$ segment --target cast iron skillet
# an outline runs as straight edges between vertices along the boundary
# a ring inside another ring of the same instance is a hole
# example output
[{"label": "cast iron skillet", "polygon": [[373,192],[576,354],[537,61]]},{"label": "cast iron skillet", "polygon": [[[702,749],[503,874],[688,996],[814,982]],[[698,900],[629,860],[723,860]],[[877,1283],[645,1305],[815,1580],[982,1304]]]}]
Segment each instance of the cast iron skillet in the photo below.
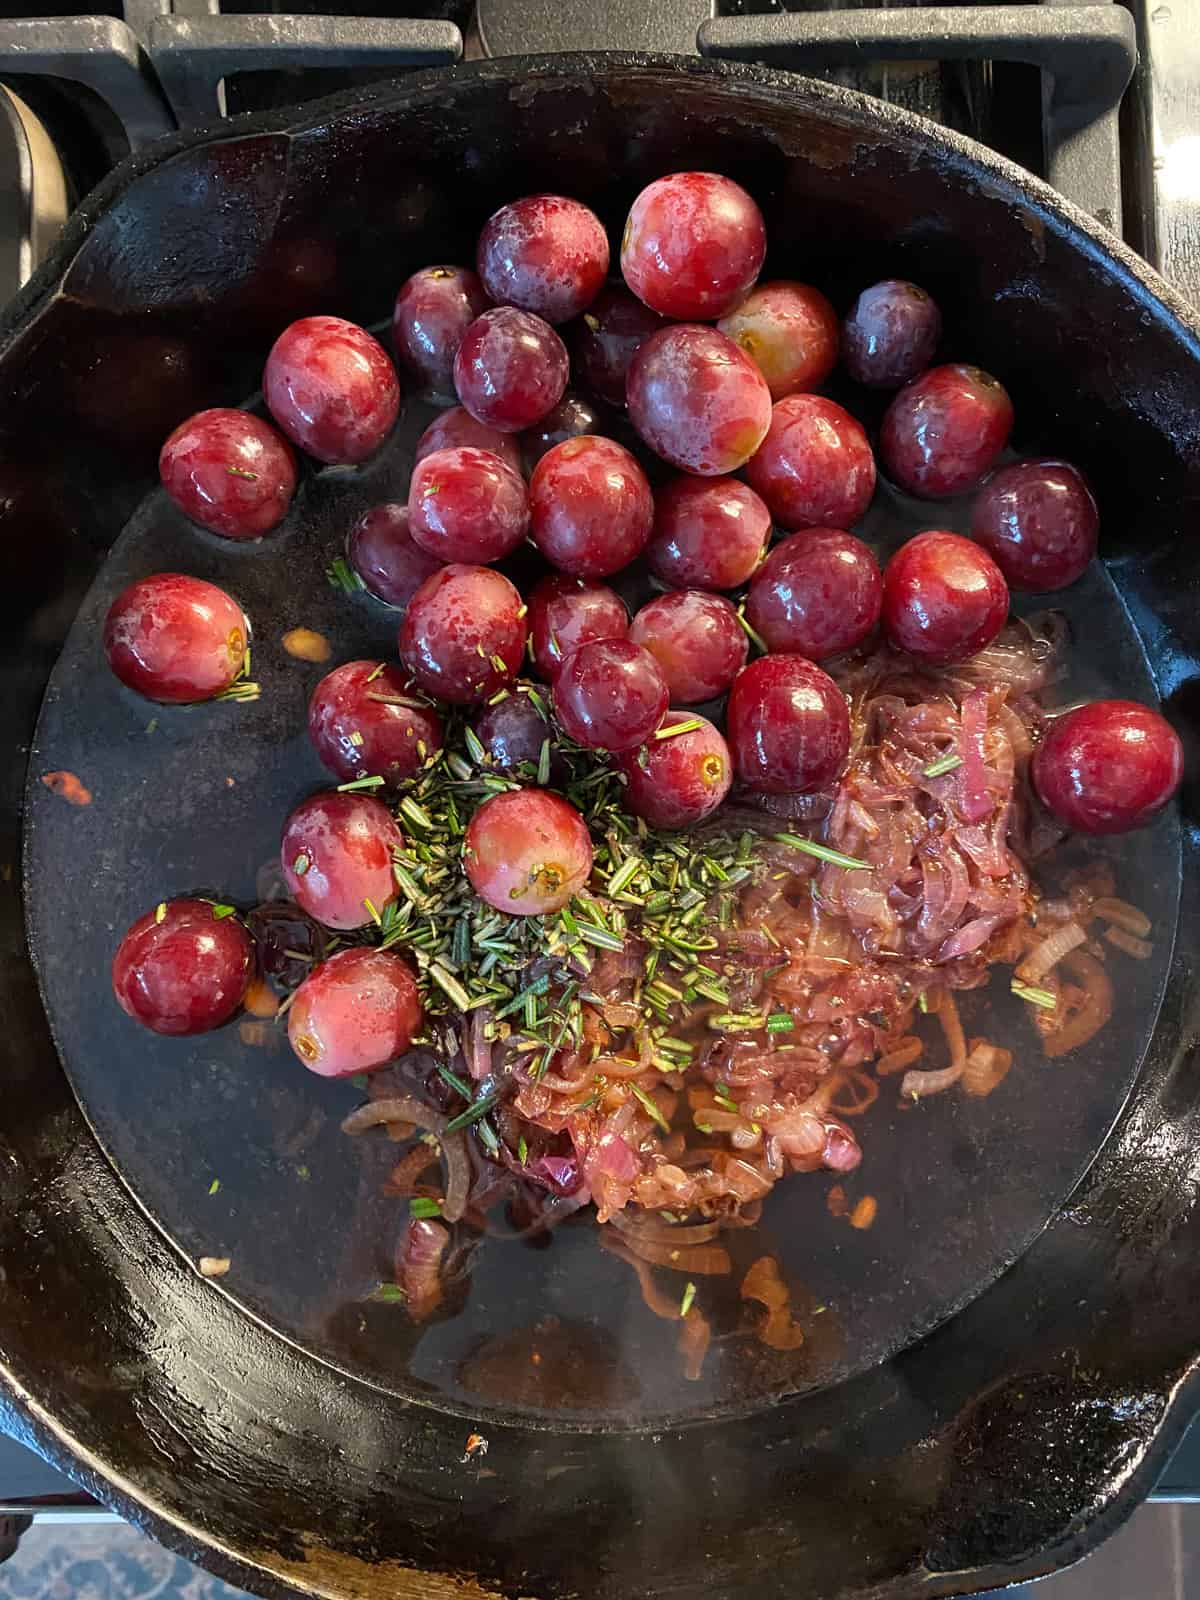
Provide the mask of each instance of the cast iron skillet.
[{"label": "cast iron skillet", "polygon": [[[1182,891],[1174,956],[1157,1026],[1130,1098],[1096,1162],[1031,1247],[989,1289],[926,1338],[837,1384],[750,1414],[649,1431],[609,1425],[586,1432],[485,1410],[489,1450],[464,1460],[466,1418],[314,1358],[201,1279],[117,1177],[79,1113],[53,1050],[24,946],[15,874],[25,750],[44,683],[90,578],[152,481],[154,451],[171,424],[196,405],[242,401],[278,326],[309,309],[377,319],[402,274],[434,255],[462,255],[469,232],[497,199],[540,186],[571,190],[615,216],[646,178],[681,165],[718,167],[750,181],[777,240],[803,241],[809,274],[834,287],[903,271],[936,291],[959,347],[1005,375],[1030,438],[1045,438],[1094,476],[1106,515],[1106,555],[1172,717],[1194,747],[1196,618],[1189,539],[1199,493],[1197,327],[1146,267],[1026,175],[925,123],[858,97],[776,73],[616,54],[487,63],[181,139],[125,165],[77,214],[57,255],[0,327],[6,719],[3,905],[5,1126],[0,1138],[0,1359],[13,1425],[125,1513],[234,1580],[268,1592],[551,1594],[960,1594],[1049,1571],[1095,1544],[1147,1490],[1178,1432],[1196,1347],[1192,952],[1198,924],[1191,794],[1184,796]],[[56,887],[88,908],[79,949],[103,935],[83,884],[99,870],[82,850]],[[199,804],[179,762],[181,805]]]}]

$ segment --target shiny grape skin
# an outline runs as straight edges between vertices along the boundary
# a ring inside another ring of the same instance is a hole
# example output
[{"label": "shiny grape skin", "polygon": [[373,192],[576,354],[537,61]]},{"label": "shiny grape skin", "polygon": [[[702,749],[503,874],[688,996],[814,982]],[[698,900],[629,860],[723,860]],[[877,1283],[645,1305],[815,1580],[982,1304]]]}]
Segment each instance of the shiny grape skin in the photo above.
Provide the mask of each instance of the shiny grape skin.
[{"label": "shiny grape skin", "polygon": [[532,312],[553,325],[565,322],[585,311],[603,287],[609,266],[609,244],[603,225],[591,210],[572,198],[548,194],[527,195],[502,207],[489,218],[479,237],[476,266],[484,286],[493,301]]},{"label": "shiny grape skin", "polygon": [[654,532],[645,553],[648,566],[662,582],[672,587],[723,590],[737,588],[751,578],[763,559],[771,533],[771,516],[760,496],[747,485],[732,477],[701,479],[682,474],[661,487],[655,494]]},{"label": "shiny grape skin", "polygon": [[226,539],[257,540],[280,524],[290,506],[297,483],[296,461],[289,446],[278,430],[246,411],[216,408],[199,412],[179,425],[163,444],[159,459],[160,478],[169,496],[192,521]]},{"label": "shiny grape skin", "polygon": [[288,1039],[302,1063],[317,1075],[337,1078],[376,1070],[406,1052],[423,1024],[424,1012],[415,977],[407,961],[396,952],[362,948],[340,950],[312,970],[296,991],[288,1016]]},{"label": "shiny grape skin", "polygon": [[411,538],[408,505],[389,502],[371,508],[358,519],[351,531],[348,542],[348,561],[371,594],[393,607],[404,608],[422,582],[444,564],[421,548]]},{"label": "shiny grape skin", "polygon": [[581,578],[598,578],[618,572],[635,560],[649,541],[653,523],[653,497],[644,472],[632,454],[616,441],[595,435],[583,435],[553,447],[539,462],[530,481],[531,538],[546,559],[562,572]]},{"label": "shiny grape skin", "polygon": [[730,473],[744,465],[761,445],[771,424],[771,401],[766,382],[753,360],[716,328],[688,324],[667,326],[641,344],[631,361],[627,382],[627,405],[630,418],[643,440],[661,457],[683,471],[707,477]]},{"label": "shiny grape skin", "polygon": [[543,457],[556,446],[570,439],[587,434],[603,434],[604,421],[596,407],[585,399],[567,392],[562,399],[535,427],[521,434],[521,451],[526,470],[531,474]]},{"label": "shiny grape skin", "polygon": [[326,464],[357,465],[375,453],[385,441],[398,415],[401,390],[395,371],[383,347],[364,328],[336,317],[318,316],[301,319],[281,332],[267,359],[263,377],[263,397],[276,423],[295,445]]},{"label": "shiny grape skin", "polygon": [[418,705],[401,668],[369,659],[344,663],[325,676],[316,687],[309,703],[308,734],[320,760],[342,783],[371,775],[381,775],[392,788],[415,775],[428,758],[443,747],[443,722],[434,708]]},{"label": "shiny grape skin", "polygon": [[841,406],[819,395],[801,394],[786,397],[774,406],[769,431],[745,470],[748,482],[764,501],[779,524],[789,530],[815,527],[850,528],[863,516],[870,505],[876,485],[876,466],[869,442],[861,425]]},{"label": "shiny grape skin", "polygon": [[627,780],[620,799],[624,808],[656,829],[673,830],[694,827],[714,813],[727,796],[733,777],[733,761],[726,741],[712,722],[689,715],[686,719],[670,710],[661,721],[660,732],[684,722],[700,721],[702,726],[664,738],[653,738],[636,751],[617,756],[616,765]]},{"label": "shiny grape skin", "polygon": [[375,921],[367,900],[380,915],[397,894],[392,868],[392,853],[403,846],[403,838],[389,810],[382,802],[366,794],[328,791],[311,796],[292,811],[282,829],[281,864],[289,893],[302,910],[329,929],[344,930],[357,929]]},{"label": "shiny grape skin", "polygon": [[860,540],[842,530],[812,529],[794,533],[776,545],[752,580],[746,602],[746,619],[772,652],[799,654],[817,662],[860,645],[878,624],[882,603],[882,574],[871,550]]},{"label": "shiny grape skin", "polygon": [[711,321],[723,316],[743,299],[757,278],[766,253],[766,232],[762,214],[751,196],[729,177],[707,172],[677,172],[656,180],[643,189],[632,205],[623,234],[620,258],[622,274],[629,287],[647,306],[664,316],[683,321]]},{"label": "shiny grape skin", "polygon": [[904,387],[890,403],[880,431],[880,457],[885,471],[896,485],[919,498],[942,499],[965,493],[979,483],[1007,444],[1014,420],[1011,399],[999,381],[979,368],[963,365],[933,367]]},{"label": "shiny grape skin", "polygon": [[603,288],[573,329],[572,348],[574,371],[586,388],[609,405],[623,408],[626,403],[626,381],[629,366],[635,352],[648,337],[664,326],[664,319],[645,305],[623,285],[612,284]]},{"label": "shiny grape skin", "polygon": [[828,787],[840,774],[849,752],[850,724],[846,699],[829,676],[809,660],[792,653],[762,656],[748,664],[734,681],[727,704],[726,733],[738,778],[750,789],[773,794],[808,793]]},{"label": "shiny grape skin", "polygon": [[1095,701],[1053,718],[1033,758],[1032,775],[1036,791],[1047,808],[1072,829],[1089,834],[1115,834],[1138,828],[1152,820],[1173,798],[1183,777],[1183,749],[1180,739],[1165,718],[1147,706],[1123,700]]},{"label": "shiny grape skin", "polygon": [[466,331],[455,360],[455,388],[462,406],[478,421],[502,432],[517,433],[532,427],[559,403],[566,388],[570,366],[564,344],[552,327],[541,318],[507,305],[484,312]]},{"label": "shiny grape skin", "polygon": [[860,293],[846,318],[842,330],[841,350],[843,363],[850,378],[867,387],[896,390],[928,369],[941,338],[942,320],[938,307],[927,291],[907,281],[891,279],[874,284]]},{"label": "shiny grape skin", "polygon": [[242,672],[250,627],[240,607],[225,591],[200,579],[177,573],[162,573],[136,581],[118,595],[108,611],[103,634],[104,651],[114,673],[127,687],[153,701],[168,704],[186,704],[212,699],[231,686]]},{"label": "shiny grape skin", "polygon": [[418,546],[441,561],[485,564],[503,559],[523,543],[530,525],[529,497],[522,476],[496,454],[468,447],[433,452],[416,465],[411,477],[408,506],[410,535]]},{"label": "shiny grape skin", "polygon": [[672,705],[698,704],[725,693],[748,656],[748,640],[732,604],[725,597],[700,590],[673,590],[650,601],[634,615],[628,637],[654,655],[665,680]]},{"label": "shiny grape skin", "polygon": [[511,682],[520,670],[527,636],[525,609],[517,589],[492,567],[453,563],[440,569],[422,584],[410,602],[399,631],[399,654],[408,670],[427,695],[458,705],[483,701]]},{"label": "shiny grape skin", "polygon": [[838,360],[839,324],[835,311],[826,296],[812,286],[789,280],[775,280],[758,286],[718,323],[718,328],[742,348],[758,366],[769,387],[773,402],[789,394],[816,390],[826,381]]},{"label": "shiny grape skin", "polygon": [[1040,459],[1021,462],[997,469],[983,484],[972,507],[970,534],[996,561],[1011,588],[1032,593],[1052,592],[1075,582],[1085,571],[1097,550],[1099,520],[1096,504],[1081,473],[1064,461]]},{"label": "shiny grape skin", "polygon": [[499,456],[517,472],[522,466],[520,449],[512,434],[488,426],[476,419],[462,405],[455,405],[442,412],[431,421],[418,440],[414,454],[414,467],[435,450],[468,447],[489,451]]},{"label": "shiny grape skin", "polygon": [[494,766],[502,772],[513,773],[526,766],[537,771],[544,742],[550,741],[550,769],[547,781],[559,787],[569,776],[569,769],[555,746],[555,731],[542,716],[530,695],[519,691],[508,693],[504,699],[484,708],[473,722],[475,734]]},{"label": "shiny grape skin", "polygon": [[166,902],[137,919],[122,939],[112,963],[112,984],[115,997],[126,1013],[150,1030],[166,1036],[191,1036],[222,1026],[239,1009],[254,971],[253,946],[247,931],[235,915],[216,916],[212,902],[187,897]]},{"label": "shiny grape skin", "polygon": [[889,560],[883,575],[882,624],[892,645],[923,661],[940,665],[964,661],[988,645],[1007,621],[1010,595],[1002,573],[985,550],[968,539],[946,530],[930,530],[904,543]]},{"label": "shiny grape skin", "polygon": [[615,591],[604,585],[558,573],[541,579],[528,596],[528,620],[535,667],[544,680],[552,682],[564,658],[581,645],[595,640],[623,638],[628,634],[629,618],[625,605]]},{"label": "shiny grape skin", "polygon": [[489,306],[489,299],[477,275],[468,269],[454,266],[431,266],[410,275],[398,293],[393,314],[393,346],[400,361],[437,395],[453,396],[453,363],[466,328]]},{"label": "shiny grape skin", "polygon": [[537,788],[516,790],[492,796],[477,809],[466,829],[463,854],[464,868],[474,890],[485,902],[506,915],[541,915],[560,910],[587,883],[592,867],[592,846],[587,827],[576,808],[557,795]]},{"label": "shiny grape skin", "polygon": [[590,748],[618,752],[634,748],[652,736],[669,704],[668,688],[658,664],[650,652],[626,639],[597,640],[579,647],[564,659],[554,683],[554,710],[564,732],[577,743]]}]

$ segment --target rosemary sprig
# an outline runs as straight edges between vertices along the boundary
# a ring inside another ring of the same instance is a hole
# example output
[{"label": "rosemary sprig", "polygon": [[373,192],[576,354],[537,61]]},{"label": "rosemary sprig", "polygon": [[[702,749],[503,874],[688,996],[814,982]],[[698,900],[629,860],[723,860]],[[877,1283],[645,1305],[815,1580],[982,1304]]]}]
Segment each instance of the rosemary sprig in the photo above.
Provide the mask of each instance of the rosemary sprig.
[{"label": "rosemary sprig", "polygon": [[923,776],[927,778],[935,778],[949,773],[955,770],[963,764],[961,757],[955,754],[950,754],[937,759],[923,769]]},{"label": "rosemary sprig", "polygon": [[772,836],[775,841],[792,847],[823,861],[850,870],[871,870],[870,864],[849,856],[832,848],[791,833],[779,833]]}]

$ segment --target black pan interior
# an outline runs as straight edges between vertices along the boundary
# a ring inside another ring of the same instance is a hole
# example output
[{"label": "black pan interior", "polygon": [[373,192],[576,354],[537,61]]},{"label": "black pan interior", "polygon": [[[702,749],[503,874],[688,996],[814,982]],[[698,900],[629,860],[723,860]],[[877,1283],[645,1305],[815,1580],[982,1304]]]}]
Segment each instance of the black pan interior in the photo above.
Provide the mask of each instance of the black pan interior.
[{"label": "black pan interior", "polygon": [[[890,271],[926,282],[942,300],[955,341],[1009,379],[1029,442],[1051,444],[1093,475],[1105,510],[1105,555],[1196,771],[1198,619],[1192,543],[1200,498],[1200,340],[1193,320],[1146,269],[1013,170],[931,128],[847,94],[770,72],[614,55],[484,64],[189,138],[130,163],[73,221],[59,256],[0,326],[4,787],[0,938],[5,1010],[0,1049],[7,1113],[0,1121],[0,1357],[6,1418],[116,1505],[241,1585],[276,1593],[453,1595],[462,1591],[625,1600],[641,1594],[906,1598],[959,1594],[1038,1575],[1090,1548],[1150,1486],[1193,1395],[1200,1234],[1196,1214],[1196,788],[1184,787],[1180,930],[1159,1021],[1131,1095],[1101,1156],[1031,1248],[958,1316],[861,1377],[709,1427],[583,1439],[509,1419],[488,1425],[491,1455],[464,1466],[465,1419],[346,1377],[270,1332],[172,1250],[98,1151],[49,1038],[23,941],[17,838],[28,751],[44,686],[90,581],[147,494],[163,433],[199,403],[239,404],[254,391],[266,343],[290,317],[331,305],[370,320],[436,235],[456,257],[498,196],[534,186],[571,187],[612,217],[647,178],[687,163],[731,170],[765,199],[778,241],[843,303],[851,285]],[[79,834],[57,892],[69,900],[97,868]],[[214,873],[232,896],[250,893],[257,850],[233,874],[233,840]],[[103,944],[143,902],[135,892],[103,913]],[[297,1182],[286,1221],[303,1258]]]},{"label": "black pan interior", "polygon": [[[30,763],[26,865],[29,930],[58,1047],[81,1106],[121,1176],[184,1256],[230,1258],[222,1290],[308,1350],[405,1395],[484,1413],[635,1426],[725,1413],[842,1379],[916,1338],[983,1289],[1030,1241],[1077,1181],[1121,1108],[1152,1029],[1169,960],[1178,888],[1178,838],[1172,821],[1102,848],[1123,892],[1151,909],[1159,932],[1150,962],[1121,961],[1117,1017],[1085,1051],[1048,1064],[1020,1007],[987,993],[963,998],[965,1026],[1013,1047],[1018,1064],[998,1093],[980,1102],[955,1093],[917,1107],[901,1105],[894,1080],[861,1126],[866,1162],[844,1186],[849,1205],[870,1193],[880,1208],[870,1233],[853,1230],[826,1205],[833,1176],[792,1178],[774,1191],[760,1227],[733,1237],[736,1281],[700,1287],[718,1335],[699,1381],[685,1380],[672,1326],[646,1309],[631,1270],[599,1247],[588,1213],[534,1245],[485,1239],[443,1316],[417,1328],[400,1305],[370,1298],[387,1281],[408,1205],[381,1193],[394,1150],[383,1136],[349,1142],[337,1126],[361,1094],[304,1072],[279,1027],[249,1021],[194,1040],[163,1040],[137,1027],[112,1003],[107,968],[124,926],[162,898],[199,891],[248,906],[281,895],[276,855],[280,821],[301,797],[328,782],[305,737],[305,700],[324,669],[289,657],[280,640],[295,627],[320,632],[337,660],[394,656],[398,613],[362,594],[349,598],[324,575],[361,508],[405,493],[414,443],[432,408],[412,399],[392,441],[366,469],[311,471],[282,531],[252,547],[233,545],[191,527],[159,491],[146,498],[109,554],[52,675]],[[126,582],[162,569],[198,573],[236,594],[252,620],[259,702],[159,708],[122,689],[105,670],[99,640],[105,609]],[[1106,692],[1153,700],[1155,690],[1139,641],[1110,578],[1099,567],[1057,600],[1073,631],[1071,677],[1054,689],[1061,702]],[[764,1250],[779,1257],[810,1335],[794,1355],[764,1352],[738,1309],[736,1280]],[[963,522],[967,505],[925,507],[883,489],[862,530],[884,556],[903,531]],[[72,771],[94,796],[87,808],[71,807],[40,781],[45,772]],[[531,1353],[553,1349],[555,1379],[530,1383]],[[949,352],[970,355],[970,330],[951,331]],[[778,269],[807,274],[809,264],[776,250]],[[681,1294],[684,1277],[660,1271],[663,1292]],[[422,259],[442,259],[441,240],[432,233]],[[945,1048],[930,1021],[931,1062]]]}]

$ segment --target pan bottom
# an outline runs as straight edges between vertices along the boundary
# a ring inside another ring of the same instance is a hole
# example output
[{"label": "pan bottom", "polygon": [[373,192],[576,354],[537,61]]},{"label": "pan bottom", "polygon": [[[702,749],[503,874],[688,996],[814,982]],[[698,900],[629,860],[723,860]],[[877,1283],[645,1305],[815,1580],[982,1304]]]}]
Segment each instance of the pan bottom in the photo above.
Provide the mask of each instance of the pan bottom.
[{"label": "pan bottom", "polygon": [[[786,1394],[832,1385],[908,1344],[981,1292],[1040,1232],[1086,1169],[1124,1102],[1151,1034],[1167,970],[1179,891],[1180,838],[1173,818],[1105,847],[1121,893],[1147,909],[1157,927],[1153,959],[1123,966],[1115,1020],[1080,1056],[1045,1062],[1029,1023],[1014,1010],[985,1030],[1017,1055],[1008,1080],[984,1101],[951,1094],[902,1110],[890,1085],[859,1125],[865,1160],[853,1177],[799,1176],[776,1187],[759,1227],[730,1237],[736,1270],[726,1285],[704,1285],[715,1338],[698,1382],[685,1380],[672,1325],[649,1312],[627,1265],[599,1248],[587,1214],[539,1241],[482,1240],[439,1320],[414,1326],[402,1305],[380,1300],[408,1206],[382,1193],[392,1149],[384,1138],[345,1140],[338,1123],[361,1097],[351,1085],[314,1078],[295,1062],[282,1029],[250,1019],[190,1040],[143,1033],[113,1003],[107,974],[124,927],[162,897],[205,892],[244,906],[279,895],[278,824],[298,799],[329,782],[305,737],[306,700],[326,667],[289,656],[282,638],[302,627],[327,639],[331,660],[394,655],[397,614],[363,594],[345,596],[324,575],[362,509],[405,494],[415,441],[432,411],[410,402],[391,442],[367,468],[310,475],[282,528],[256,547],[225,543],[193,528],[159,492],[147,498],[115,544],[79,614],[51,678],[30,763],[25,881],[30,938],[57,1047],[80,1104],[115,1168],[177,1251],[231,1261],[218,1288],[288,1340],[400,1396],[464,1414],[570,1427],[647,1428],[749,1411]],[[131,580],[164,569],[191,572],[230,590],[252,618],[257,702],[158,708],[124,691],[104,668],[100,625],[113,596]],[[1065,699],[1112,692],[1153,701],[1154,689],[1140,642],[1108,574],[1097,565],[1061,602],[1078,639]],[[735,1288],[748,1264],[764,1252],[779,1257],[807,1338],[798,1352],[772,1353],[743,1330]],[[877,545],[929,522],[918,506],[880,498],[860,532]],[[826,1205],[832,1182],[879,1205],[870,1231],[854,1231]],[[40,782],[48,771],[74,772],[93,799],[71,807]],[[968,1034],[975,1014],[992,1003],[984,993],[964,999]],[[664,1294],[682,1292],[682,1275],[666,1272]],[[938,506],[939,525],[954,526],[955,509]]]}]

